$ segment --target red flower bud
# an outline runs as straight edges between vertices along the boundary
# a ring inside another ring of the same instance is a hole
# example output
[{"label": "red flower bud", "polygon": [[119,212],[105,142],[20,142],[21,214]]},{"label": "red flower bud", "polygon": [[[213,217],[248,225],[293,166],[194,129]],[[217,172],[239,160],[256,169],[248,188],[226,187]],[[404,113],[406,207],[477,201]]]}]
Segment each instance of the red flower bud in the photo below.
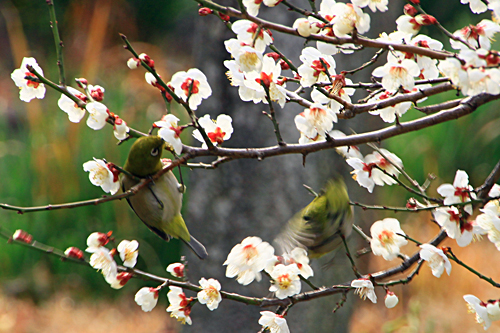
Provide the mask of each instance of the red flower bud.
[{"label": "red flower bud", "polygon": [[69,248],[65,250],[64,254],[68,257],[70,257],[75,258],[80,260],[83,259],[84,255],[83,251],[75,247],[69,247]]},{"label": "red flower bud", "polygon": [[418,12],[418,10],[414,8],[411,4],[406,4],[404,7],[404,13],[407,15],[414,17]]},{"label": "red flower bud", "polygon": [[223,14],[219,12],[220,13],[218,13],[220,17],[223,21],[228,22],[230,20],[230,16],[225,14]]},{"label": "red flower bud", "polygon": [[23,242],[29,244],[31,244],[33,240],[33,236],[24,231],[20,229],[17,229],[13,235],[13,239],[17,241]]},{"label": "red flower bud", "polygon": [[201,16],[206,16],[213,13],[213,10],[206,7],[203,7],[199,9],[198,14]]}]

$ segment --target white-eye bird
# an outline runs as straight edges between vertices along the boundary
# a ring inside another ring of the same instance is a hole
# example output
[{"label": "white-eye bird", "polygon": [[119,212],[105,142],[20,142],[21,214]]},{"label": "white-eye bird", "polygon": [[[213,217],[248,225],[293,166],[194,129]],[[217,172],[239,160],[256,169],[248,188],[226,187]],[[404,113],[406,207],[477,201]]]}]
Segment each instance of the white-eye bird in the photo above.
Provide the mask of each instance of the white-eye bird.
[{"label": "white-eye bird", "polygon": [[[141,189],[134,195],[127,198],[129,204],[139,218],[145,223],[147,227],[167,242],[173,237],[181,240],[192,249],[195,254],[201,259],[207,258],[208,254],[204,246],[197,240],[191,236],[181,215],[182,197],[181,186],[172,172],[168,171],[159,178]],[[165,144],[162,138],[158,136],[145,136],[136,140],[131,148],[126,162],[123,169],[137,178],[147,178],[153,176],[163,168],[161,157]],[[124,173],[121,178],[122,190],[126,191],[140,182]]]},{"label": "white-eye bird", "polygon": [[294,247],[301,247],[307,250],[308,254],[311,259],[318,258],[339,248],[343,243],[341,236],[342,234],[346,239],[350,234],[352,230],[352,209],[349,203],[349,199],[346,186],[341,176],[337,176],[329,180],[325,186],[314,200],[290,219],[275,241],[281,246],[284,251],[289,253]]}]

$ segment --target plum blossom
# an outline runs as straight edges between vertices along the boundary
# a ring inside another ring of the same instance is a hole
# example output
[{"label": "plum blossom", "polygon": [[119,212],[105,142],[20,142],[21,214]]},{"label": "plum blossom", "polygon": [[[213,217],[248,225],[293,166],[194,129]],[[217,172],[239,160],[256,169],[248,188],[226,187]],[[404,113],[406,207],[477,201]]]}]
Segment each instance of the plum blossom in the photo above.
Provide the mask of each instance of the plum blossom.
[{"label": "plum blossom", "polygon": [[435,277],[439,278],[445,270],[449,276],[452,268],[450,261],[444,253],[443,250],[439,249],[434,246],[430,244],[423,244],[419,246],[421,249],[419,253],[421,258],[426,261],[429,265],[431,269],[432,273]]},{"label": "plum blossom", "polygon": [[483,214],[478,215],[476,218],[476,222],[478,226],[484,230],[484,233],[487,233],[489,239],[496,247],[500,252],[500,205],[499,200],[491,200],[480,210]]},{"label": "plum blossom", "polygon": [[407,34],[416,35],[422,26],[437,24],[437,20],[433,16],[425,14],[419,14],[414,17],[409,15],[403,15],[396,19],[397,30],[403,32]]},{"label": "plum blossom", "polygon": [[95,101],[99,101],[98,102],[102,101],[104,97],[104,93],[105,89],[102,87],[98,85],[88,85],[87,89],[91,98]]},{"label": "plum blossom", "polygon": [[[232,120],[230,116],[222,114],[218,116],[216,120],[212,120],[208,114],[204,115],[206,116],[201,117],[198,121],[200,125],[205,131],[207,135],[211,142],[215,145],[221,144],[230,138],[233,131]],[[202,148],[208,148],[199,130],[197,129],[192,132],[193,137],[203,143]]]},{"label": "plum blossom", "polygon": [[[467,26],[454,32],[453,35],[458,37],[463,40],[464,40],[474,48],[480,48],[484,49],[489,50],[491,46],[491,41],[496,33],[500,32],[500,26],[496,23],[492,21],[487,19],[482,19],[476,26],[472,25]],[[460,42],[450,39],[451,48],[463,50],[469,48],[464,44]]]},{"label": "plum blossom", "polygon": [[96,186],[100,186],[106,193],[110,193],[113,195],[119,190],[120,186],[118,176],[118,172],[113,168],[111,164],[107,164],[102,160],[94,158],[94,161],[89,161],[83,164],[83,168],[85,172],[90,172],[89,177],[92,184]]},{"label": "plum blossom", "polygon": [[[426,56],[415,54],[405,53],[405,59],[412,59],[416,62],[419,67],[420,71],[419,77],[422,79],[434,79],[439,76],[439,72],[437,68],[437,60]],[[429,37],[425,35],[416,35],[409,43],[410,45],[437,50],[442,50],[443,44],[440,42]]]},{"label": "plum blossom", "polygon": [[304,87],[309,87],[316,83],[325,82],[329,82],[328,74],[334,76],[336,64],[332,56],[323,54],[315,48],[311,47],[305,47],[302,51],[300,58],[300,60],[304,63],[298,67],[298,72],[300,76],[300,84]]},{"label": "plum blossom", "polygon": [[493,321],[500,320],[500,300],[490,300],[486,302],[481,301],[480,299],[473,295],[464,295],[463,297],[467,304],[468,309],[469,313],[475,314],[476,322],[482,325],[485,331],[491,326]]},{"label": "plum blossom", "polygon": [[389,53],[387,63],[384,65],[376,68],[372,73],[373,76],[378,77],[382,77],[382,81],[381,81],[383,88],[391,92],[396,92],[401,87],[406,90],[412,90],[414,86],[414,77],[418,77],[420,74],[420,69],[415,61],[408,59],[399,59]]},{"label": "plum blossom", "polygon": [[91,253],[95,252],[98,248],[106,245],[109,241],[110,234],[107,234],[99,232],[93,232],[88,236],[87,240],[87,244],[88,248],[84,251]]},{"label": "plum blossom", "polygon": [[126,272],[123,272],[119,273],[114,277],[107,279],[106,280],[111,287],[111,288],[115,289],[119,289],[123,288],[126,284],[133,276],[133,274]]},{"label": "plum blossom", "polygon": [[376,12],[378,8],[379,12],[384,12],[388,10],[387,4],[388,6],[388,0],[352,0],[352,3],[357,6],[361,8],[367,7],[368,6],[371,10],[372,12]]},{"label": "plum blossom", "polygon": [[127,61],[127,65],[130,69],[134,69],[138,68],[141,63],[140,59],[131,57]]},{"label": "plum blossom", "polygon": [[297,129],[307,137],[313,138],[319,135],[324,137],[333,127],[333,122],[337,122],[337,115],[330,109],[318,103],[314,103],[307,109],[295,117],[295,122]]},{"label": "plum blossom", "polygon": [[238,93],[240,98],[245,102],[252,101],[256,104],[260,102],[262,99],[264,91],[262,91],[257,95],[256,91],[245,86],[244,81],[245,83],[245,75],[237,63],[233,60],[224,60],[224,66],[229,69],[227,70],[226,75],[229,80],[231,85],[234,86],[239,87]]},{"label": "plum blossom", "polygon": [[468,90],[469,84],[469,80],[468,73],[463,67],[459,60],[455,58],[446,58],[445,60],[441,60],[437,66],[440,71],[441,71],[443,75],[449,77],[453,84],[463,90]]},{"label": "plum blossom", "polygon": [[497,68],[470,68],[466,71],[468,72],[469,84],[465,87],[462,88],[462,90],[465,95],[472,96],[485,92],[491,94],[500,94],[500,70]]},{"label": "plum blossom", "polygon": [[79,248],[75,247],[68,247],[64,252],[65,255],[72,258],[82,260],[84,257],[84,253]]},{"label": "plum blossom", "polygon": [[[367,155],[366,155],[364,159],[353,157],[346,159],[346,162],[355,169],[351,172],[354,176],[353,177],[361,186],[366,188],[371,194],[375,185],[382,186],[385,184],[392,185],[397,183],[390,175],[396,178],[399,174],[399,170],[395,166],[402,168],[402,161],[394,154],[384,149],[380,149],[381,153],[377,152]],[[382,170],[386,172],[385,174]]]},{"label": "plum blossom", "polygon": [[387,291],[385,298],[385,306],[390,309],[391,308],[393,308],[398,304],[399,300],[396,294],[395,293],[388,290]]},{"label": "plum blossom", "polygon": [[166,269],[167,273],[168,272],[175,277],[180,278],[184,278],[184,271],[185,267],[184,264],[180,263],[173,263],[169,265],[168,265]]},{"label": "plum blossom", "polygon": [[463,4],[469,4],[470,8],[471,11],[476,14],[482,13],[486,11],[488,7],[487,6],[487,5],[480,0],[461,0],[459,1]]},{"label": "plum blossom", "polygon": [[[364,158],[359,149],[357,146],[341,146],[335,148],[338,154],[339,154],[345,158],[358,158],[362,160],[364,160]],[[334,130],[329,133],[329,134],[333,139],[346,137],[346,134],[338,130]]]},{"label": "plum blossom", "polygon": [[[24,57],[22,62],[20,68],[15,70],[11,73],[11,78],[14,82],[16,86],[20,88],[19,96],[21,100],[25,102],[30,102],[33,98],[43,99],[45,95],[46,89],[43,83],[40,83],[35,75],[28,70],[27,66],[33,67],[39,74],[43,76],[43,71],[37,63],[35,58],[29,57]],[[33,78],[33,80],[25,79],[25,77]]]},{"label": "plum blossom", "polygon": [[373,284],[369,279],[361,278],[362,279],[353,280],[351,283],[351,287],[357,288],[356,289],[355,293],[360,295],[360,297],[364,300],[367,298],[374,303],[377,303],[377,297],[375,293]]},{"label": "plum blossom", "polygon": [[[101,272],[105,278],[108,283],[109,283],[115,280],[118,274],[117,269],[117,265],[113,258],[112,253],[110,250],[104,247],[98,247],[100,248],[95,248],[93,253],[90,258],[89,264],[95,269]],[[85,250],[88,251],[89,249]]]},{"label": "plum blossom", "polygon": [[267,329],[272,333],[290,333],[286,320],[282,316],[270,311],[260,311],[261,317],[258,322],[262,326]]},{"label": "plum blossom", "polygon": [[469,222],[462,218],[461,212],[455,207],[445,207],[441,208],[437,208],[434,212],[434,216],[436,221],[446,232],[449,237],[456,240],[458,245],[462,247],[469,245],[472,240],[473,240],[474,234],[481,234],[485,232],[484,229],[473,222]]},{"label": "plum blossom", "polygon": [[[62,95],[58,101],[58,105],[62,111],[66,112],[70,121],[74,123],[79,123],[85,114],[85,108],[80,107],[72,100],[64,94],[60,94]],[[79,99],[84,102],[88,102],[88,97],[76,89],[71,87],[67,87],[68,92]]]},{"label": "plum blossom", "polygon": [[[233,32],[237,34],[237,39],[241,42],[248,45],[252,46],[259,52],[264,52],[266,46],[272,43],[272,38],[268,32],[264,29],[259,29],[257,24],[248,20],[238,20],[232,24],[232,28]],[[258,36],[256,36],[257,31],[260,31]],[[253,46],[252,44],[255,39],[255,43]]]},{"label": "plum blossom", "polygon": [[320,30],[321,26],[324,25],[322,22],[315,18],[310,16],[311,17],[303,18],[299,18],[294,22],[293,27],[293,28],[297,30],[298,34],[303,37],[308,37],[312,34],[317,34]]},{"label": "plum blossom", "polygon": [[126,139],[128,135],[129,130],[130,130],[125,121],[117,116],[118,115],[115,115],[114,126],[114,133],[113,131],[115,138],[116,138],[121,141]]},{"label": "plum blossom", "polygon": [[263,64],[261,72],[253,71],[245,74],[244,85],[248,88],[247,93],[252,94],[241,99],[245,101],[252,100],[256,103],[262,102],[268,104],[266,89],[269,91],[269,96],[271,100],[276,102],[283,108],[286,101],[286,91],[284,82],[278,80],[281,73],[281,66],[279,63],[275,63],[274,59],[270,57],[264,57]]},{"label": "plum blossom", "polygon": [[257,16],[260,8],[261,3],[269,7],[273,7],[280,3],[283,0],[243,0],[243,5],[246,7],[248,14],[253,16]]},{"label": "plum blossom", "polygon": [[89,127],[95,130],[100,130],[106,125],[106,121],[109,115],[107,107],[103,104],[99,102],[91,102],[86,105],[86,109],[89,113],[89,115],[86,122]]},{"label": "plum blossom", "polygon": [[[343,100],[349,103],[351,102],[351,96],[355,93],[355,89],[351,88],[345,88],[345,86],[353,84],[352,80],[345,78],[345,76],[341,74],[337,75],[332,75],[332,80],[334,77],[333,85],[323,87],[329,94],[334,95],[339,97]],[[317,89],[313,89],[311,93],[311,98],[314,102],[327,105],[334,113],[339,113],[342,106],[339,102],[325,95]]]},{"label": "plum blossom", "polygon": [[175,317],[180,323],[191,325],[192,321],[190,317],[191,309],[192,305],[191,304],[192,298],[187,298],[183,292],[182,288],[173,286],[169,286],[170,291],[167,294],[168,300],[170,304],[166,310],[167,312],[171,312],[171,317]]},{"label": "plum blossom", "polygon": [[136,294],[134,299],[135,301],[141,308],[144,312],[150,312],[156,306],[158,299],[159,294],[159,290],[155,288],[147,287],[142,287]]},{"label": "plum blossom", "polygon": [[404,231],[401,229],[399,221],[393,218],[386,218],[376,222],[370,227],[371,237],[370,246],[374,255],[383,256],[384,259],[389,261],[395,259],[400,253],[400,247],[405,245],[409,242],[401,235],[405,235]]},{"label": "plum blossom", "polygon": [[299,276],[300,272],[299,268],[296,264],[292,264],[288,265],[279,264],[274,267],[270,275],[273,280],[273,283],[270,287],[268,291],[275,292],[277,298],[282,299],[300,293],[301,288],[301,284]]},{"label": "plum blossom", "polygon": [[[443,184],[438,187],[437,191],[441,196],[445,197],[444,201],[444,205],[450,205],[458,203],[462,203],[471,201],[471,198],[476,200],[476,195],[470,191],[474,190],[470,184],[469,186],[469,180],[468,176],[466,172],[462,170],[457,170],[454,180],[453,184]],[[464,209],[468,214],[472,214],[473,208],[471,204],[464,205]]]},{"label": "plum blossom", "polygon": [[227,265],[226,276],[230,278],[237,276],[237,282],[243,285],[248,285],[254,280],[261,281],[261,272],[266,266],[268,261],[274,257],[274,248],[268,243],[263,241],[258,237],[247,237],[239,244],[233,247],[226,260],[223,265]]},{"label": "plum blossom", "polygon": [[154,123],[154,127],[159,127],[158,135],[164,140],[171,150],[172,150],[178,155],[180,155],[182,151],[182,142],[180,138],[182,127],[178,125],[178,118],[172,114],[167,114],[162,117],[161,120]]},{"label": "plum blossom", "polygon": [[366,32],[370,29],[370,16],[362,11],[359,7],[353,4],[335,3],[332,7],[332,11],[336,14],[331,21],[335,35],[341,37],[345,36],[350,33],[356,28],[358,33],[362,34]]},{"label": "plum blossom", "polygon": [[17,229],[14,233],[12,237],[13,240],[23,242],[29,244],[31,244],[33,240],[33,236],[25,231],[21,229]]},{"label": "plum blossom", "polygon": [[284,256],[288,264],[296,264],[299,270],[299,275],[306,279],[307,279],[315,274],[309,264],[309,258],[305,249],[297,247],[292,250],[290,254]]},{"label": "plum blossom", "polygon": [[[412,102],[403,102],[397,104],[380,109],[369,111],[370,114],[375,115],[379,115],[384,122],[392,123],[396,120],[396,116],[400,117],[408,111],[412,107]],[[369,102],[376,102],[384,100],[394,96],[390,91],[386,91],[373,97]]]},{"label": "plum blossom", "polygon": [[201,104],[202,100],[208,98],[213,93],[204,73],[202,73],[198,68],[190,68],[187,72],[181,71],[174,74],[169,83],[172,87],[176,95],[182,99],[185,102],[189,101],[189,106],[192,110],[196,110],[199,105]]},{"label": "plum blossom", "polygon": [[135,240],[132,241],[124,240],[119,243],[119,244],[117,248],[124,266],[132,268],[134,267],[137,261],[139,243]]},{"label": "plum blossom", "polygon": [[248,45],[243,43],[236,39],[230,39],[224,42],[224,43],[228,52],[230,52],[236,63],[241,71],[244,72],[256,71],[260,72],[262,65],[263,57],[262,52],[258,51],[254,48]]},{"label": "plum blossom", "polygon": [[213,311],[217,308],[222,299],[220,292],[221,286],[219,282],[215,279],[211,278],[207,280],[205,278],[201,278],[199,282],[200,285],[203,290],[197,293],[197,297],[198,301],[202,304],[206,304],[209,310]]}]

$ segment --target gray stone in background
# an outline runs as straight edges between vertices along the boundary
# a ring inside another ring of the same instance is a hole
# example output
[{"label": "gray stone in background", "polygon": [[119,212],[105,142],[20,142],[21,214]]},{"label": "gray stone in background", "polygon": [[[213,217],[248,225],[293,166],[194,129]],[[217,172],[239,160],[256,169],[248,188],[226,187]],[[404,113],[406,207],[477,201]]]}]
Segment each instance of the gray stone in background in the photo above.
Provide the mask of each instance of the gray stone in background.
[{"label": "gray stone in background", "polygon": [[[301,184],[307,184],[318,190],[335,171],[344,174],[351,196],[361,201],[367,192],[350,179],[348,167],[333,149],[309,155],[303,167],[301,155],[277,156],[260,161],[254,160],[238,160],[227,163],[214,170],[195,169],[189,173],[189,186],[186,195],[185,219],[191,232],[207,247],[209,258],[202,262],[186,250],[189,263],[189,277],[194,283],[201,277],[218,279],[221,283],[223,290],[256,297],[269,296],[267,278],[244,287],[238,284],[235,279],[226,279],[223,264],[232,247],[248,236],[258,236],[271,243],[286,221],[313,199]],[[233,119],[234,132],[230,140],[223,144],[227,147],[263,147],[276,145],[272,122],[260,112],[268,109],[267,105],[241,101],[238,95],[238,88],[230,86],[225,74],[224,60],[229,60],[230,56],[225,50],[223,42],[235,35],[213,16],[195,19],[192,33],[194,49],[195,66],[206,74],[214,94],[200,106],[196,112],[199,117],[208,112],[214,118],[220,114],[229,114]],[[223,299],[217,310],[211,312],[204,306],[196,305],[192,313],[193,327],[183,327],[186,332],[256,332],[261,329],[258,324],[259,312],[266,310],[274,312],[275,308],[262,309]],[[295,305],[290,311],[287,319],[291,332],[347,332],[352,300],[335,314],[330,313],[340,297],[334,296]],[[311,279],[317,285],[330,285],[352,279],[353,275],[343,251],[339,251],[331,268],[324,270],[320,267],[325,260],[316,261],[313,266],[316,276]],[[294,124],[294,116],[303,111],[303,107],[290,103],[283,109],[275,105],[282,136],[287,143],[297,143],[299,136]],[[297,65],[301,65],[298,57],[304,45],[301,38],[287,36],[274,32],[275,45]],[[290,12],[281,8],[269,9],[262,5],[259,17],[291,26],[296,17]],[[353,128],[359,132],[374,126],[373,116],[363,115],[361,125],[357,119],[349,121],[349,128],[342,128],[342,121],[335,127],[347,133]],[[346,57],[336,56],[337,68],[350,68],[357,66],[345,62]],[[372,23],[372,29],[382,29],[381,24],[391,20],[379,21]],[[360,242],[359,237],[353,236],[350,243]],[[236,1],[226,1],[222,3],[235,6]],[[368,53],[360,63],[370,58]],[[295,89],[295,85],[289,84],[289,88]],[[305,284],[302,290],[310,290]]]}]

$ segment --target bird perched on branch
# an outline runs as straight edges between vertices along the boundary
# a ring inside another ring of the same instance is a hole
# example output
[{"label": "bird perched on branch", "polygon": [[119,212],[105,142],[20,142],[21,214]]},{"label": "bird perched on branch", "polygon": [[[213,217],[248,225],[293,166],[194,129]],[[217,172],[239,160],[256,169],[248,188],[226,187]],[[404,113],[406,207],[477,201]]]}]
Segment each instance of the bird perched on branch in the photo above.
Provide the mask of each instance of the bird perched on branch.
[{"label": "bird perched on branch", "polygon": [[296,247],[301,247],[307,250],[308,254],[311,259],[318,258],[339,248],[343,243],[342,236],[348,237],[352,230],[352,210],[349,203],[349,199],[346,186],[341,176],[337,176],[329,180],[326,185],[311,203],[293,216],[275,240],[282,248],[285,252],[289,252]]},{"label": "bird perched on branch", "polygon": [[[181,215],[182,195],[181,187],[172,171],[168,171],[159,178],[141,189],[134,195],[127,198],[129,204],[136,214],[146,225],[153,232],[166,241],[172,238],[178,238],[191,248],[201,260],[208,256],[206,249],[198,240],[191,236]],[[137,139],[131,148],[124,169],[136,178],[131,177],[124,172],[121,180],[122,188],[124,192],[139,183],[141,179],[153,176],[163,168],[161,157],[165,144],[162,138],[158,136],[146,136]]]}]

